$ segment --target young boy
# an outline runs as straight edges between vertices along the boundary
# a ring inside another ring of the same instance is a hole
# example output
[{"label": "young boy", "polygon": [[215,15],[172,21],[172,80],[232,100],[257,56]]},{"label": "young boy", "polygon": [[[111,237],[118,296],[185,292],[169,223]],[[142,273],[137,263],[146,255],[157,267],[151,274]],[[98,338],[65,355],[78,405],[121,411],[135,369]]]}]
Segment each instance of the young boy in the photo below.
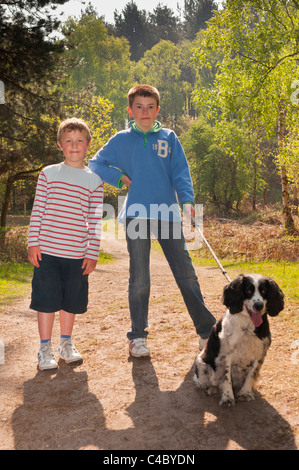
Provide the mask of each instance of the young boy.
[{"label": "young boy", "polygon": [[28,246],[28,259],[34,266],[34,273],[32,283],[32,295],[30,308],[37,311],[39,332],[41,341],[38,357],[39,366],[41,370],[57,368],[51,338],[55,312],[59,310],[61,335],[59,348],[59,357],[69,363],[81,360],[82,356],[73,345],[71,337],[76,314],[86,313],[88,298],[88,275],[95,269],[98,259],[100,243],[100,228],[103,199],[103,184],[101,178],[84,165],[84,158],[92,140],[89,129],[85,122],[75,118],[71,118],[61,123],[58,130],[57,142],[64,155],[64,162],[46,167],[40,172],[30,223]]},{"label": "young boy", "polygon": [[127,333],[130,354],[137,357],[150,355],[146,342],[150,284],[149,257],[152,232],[159,241],[179,287],[197,332],[203,341],[207,338],[216,320],[205,306],[196,275],[186,245],[182,231],[178,198],[188,216],[194,215],[194,194],[188,164],[182,147],[175,133],[168,129],[164,129],[156,119],[160,108],[160,97],[157,89],[147,85],[137,85],[128,92],[128,113],[133,120],[130,124],[130,128],[119,132],[89,161],[89,167],[105,181],[113,186],[120,187],[124,184],[129,188],[126,206],[126,234],[128,251],[130,256],[129,300],[131,322],[131,330]]}]

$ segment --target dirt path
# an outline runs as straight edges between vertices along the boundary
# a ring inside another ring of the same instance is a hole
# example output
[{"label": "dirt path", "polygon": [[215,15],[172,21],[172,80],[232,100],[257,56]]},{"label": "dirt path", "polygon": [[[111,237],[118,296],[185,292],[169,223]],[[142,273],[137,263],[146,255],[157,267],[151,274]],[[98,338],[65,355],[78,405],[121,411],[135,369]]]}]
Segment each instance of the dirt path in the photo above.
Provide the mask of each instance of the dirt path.
[{"label": "dirt path", "polygon": [[[88,313],[78,318],[74,333],[76,345],[83,355],[85,361],[76,367],[67,366],[61,360],[57,371],[41,372],[37,370],[36,355],[39,343],[35,313],[28,308],[29,296],[0,313],[0,338],[5,348],[5,362],[0,367],[0,449],[77,449],[134,450],[269,449],[296,449],[299,444],[298,427],[298,366],[291,362],[291,344],[294,339],[294,332],[290,332],[286,322],[271,318],[273,342],[265,362],[258,387],[259,395],[253,403],[238,403],[231,409],[221,409],[216,398],[208,397],[193,385],[193,362],[198,350],[198,341],[190,319],[164,257],[156,252],[151,255],[152,284],[149,321],[151,326],[148,343],[151,351],[151,358],[135,359],[129,358],[126,332],[129,327],[129,316],[127,296],[128,259],[124,241],[103,240],[102,249],[115,255],[118,260],[106,265],[100,265],[90,277],[90,297]],[[219,269],[215,268],[196,268],[206,303],[218,319],[225,312],[220,300],[225,280]],[[53,343],[57,345],[59,334],[58,317],[54,326]]]}]

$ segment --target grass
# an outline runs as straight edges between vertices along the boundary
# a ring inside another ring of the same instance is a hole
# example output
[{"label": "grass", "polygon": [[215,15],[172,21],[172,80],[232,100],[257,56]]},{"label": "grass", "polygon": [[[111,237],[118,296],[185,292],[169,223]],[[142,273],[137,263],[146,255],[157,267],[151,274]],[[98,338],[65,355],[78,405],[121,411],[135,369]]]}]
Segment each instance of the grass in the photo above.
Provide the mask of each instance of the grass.
[{"label": "grass", "polygon": [[[270,277],[275,280],[286,295],[295,300],[299,300],[299,291],[298,287],[299,283],[299,276],[298,263],[285,261],[272,261],[250,262],[244,262],[228,260],[225,259],[220,261],[223,267],[231,279],[238,274],[243,273],[243,274],[250,273],[258,273]],[[219,269],[213,258],[209,259],[203,258],[191,254],[195,266],[213,266],[213,265]]]},{"label": "grass", "polygon": [[0,265],[0,306],[4,305],[12,301],[16,298],[24,295],[28,293],[30,286],[33,271],[33,267],[28,263],[24,263],[9,262],[4,264]]},{"label": "grass", "polygon": [[113,255],[100,251],[98,264],[104,264],[112,262],[115,258],[114,259]]}]

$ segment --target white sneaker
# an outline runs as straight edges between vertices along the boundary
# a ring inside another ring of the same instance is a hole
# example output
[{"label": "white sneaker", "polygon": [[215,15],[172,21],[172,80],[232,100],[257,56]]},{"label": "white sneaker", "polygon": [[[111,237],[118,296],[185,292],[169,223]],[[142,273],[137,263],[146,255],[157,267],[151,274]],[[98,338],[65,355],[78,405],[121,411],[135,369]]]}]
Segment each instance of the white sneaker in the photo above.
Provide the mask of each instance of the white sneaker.
[{"label": "white sneaker", "polygon": [[57,361],[55,359],[54,352],[51,341],[48,341],[48,342],[41,345],[39,350],[38,353],[38,357],[39,369],[41,370],[45,370],[54,369],[58,367]]},{"label": "white sneaker", "polygon": [[130,354],[134,357],[142,357],[149,356],[150,352],[146,344],[146,338],[137,338],[132,340],[131,340],[129,344],[129,350]]},{"label": "white sneaker", "polygon": [[58,347],[59,357],[64,360],[68,363],[80,361],[83,359],[81,354],[79,353],[75,347],[72,342],[72,340],[67,338],[63,343],[62,341]]}]

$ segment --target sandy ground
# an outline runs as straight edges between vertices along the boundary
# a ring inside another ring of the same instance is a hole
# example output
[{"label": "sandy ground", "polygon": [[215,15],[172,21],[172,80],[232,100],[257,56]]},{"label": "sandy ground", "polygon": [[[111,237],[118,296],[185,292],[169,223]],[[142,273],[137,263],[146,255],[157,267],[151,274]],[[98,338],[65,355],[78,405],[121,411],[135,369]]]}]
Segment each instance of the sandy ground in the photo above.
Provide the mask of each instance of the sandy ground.
[{"label": "sandy ground", "polygon": [[[129,328],[129,315],[127,295],[128,258],[124,241],[104,240],[101,248],[118,258],[112,263],[100,265],[90,277],[89,312],[76,320],[74,332],[75,344],[84,357],[83,363],[72,367],[60,361],[58,370],[44,372],[38,371],[36,356],[39,345],[36,316],[29,308],[29,295],[0,312],[0,339],[4,345],[5,359],[0,368],[0,450],[61,450],[65,449],[142,450],[294,450],[299,446],[298,425],[298,367],[295,363],[292,345],[296,334],[288,325],[287,316],[296,306],[286,306],[285,313],[286,320],[282,321],[277,317],[270,320],[273,341],[261,373],[256,401],[246,403],[239,402],[232,408],[224,409],[219,406],[217,397],[209,397],[195,386],[192,379],[194,358],[198,352],[198,341],[192,323],[166,261],[160,253],[151,253],[152,286],[149,317],[150,331],[148,342],[151,353],[150,358],[133,359],[129,357],[126,333]],[[226,280],[217,266],[212,268],[196,268],[206,303],[216,317],[220,318],[224,312],[221,296]],[[53,342],[57,348],[59,334],[58,317],[54,323]]]}]

